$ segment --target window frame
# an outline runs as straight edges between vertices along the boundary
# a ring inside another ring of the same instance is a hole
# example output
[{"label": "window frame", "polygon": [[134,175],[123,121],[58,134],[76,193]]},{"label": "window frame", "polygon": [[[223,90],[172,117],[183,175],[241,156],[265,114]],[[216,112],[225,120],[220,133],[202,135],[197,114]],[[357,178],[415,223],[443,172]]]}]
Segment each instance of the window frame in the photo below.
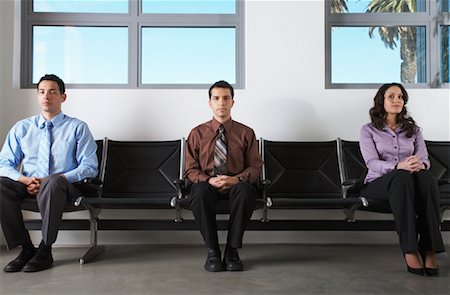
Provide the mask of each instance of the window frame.
[{"label": "window frame", "polygon": [[33,26],[65,26],[88,27],[128,27],[128,84],[109,84],[92,83],[88,84],[76,83],[66,84],[71,88],[106,88],[169,89],[204,89],[210,87],[210,84],[193,84],[189,83],[173,84],[143,84],[141,80],[142,60],[142,28],[149,27],[165,27],[182,28],[186,27],[201,28],[212,28],[231,27],[235,29],[235,51],[236,61],[235,68],[236,82],[232,85],[239,90],[245,87],[245,37],[244,0],[236,0],[236,14],[164,14],[142,13],[142,1],[128,0],[128,13],[75,13],[33,12],[33,0],[21,1],[21,11],[20,84],[21,88],[35,88],[36,84],[32,83],[33,65]]},{"label": "window frame", "polygon": [[331,13],[331,0],[326,0],[325,5],[325,89],[361,89],[378,88],[381,83],[332,83],[332,62],[331,58],[332,52],[331,43],[331,32],[333,27],[360,27],[383,26],[400,26],[425,27],[426,40],[425,38],[426,83],[402,83],[409,88],[444,88],[449,87],[449,83],[442,83],[441,77],[439,72],[441,60],[440,59],[440,46],[441,26],[449,23],[449,13],[439,12],[440,1],[425,0],[425,12],[403,13]]}]

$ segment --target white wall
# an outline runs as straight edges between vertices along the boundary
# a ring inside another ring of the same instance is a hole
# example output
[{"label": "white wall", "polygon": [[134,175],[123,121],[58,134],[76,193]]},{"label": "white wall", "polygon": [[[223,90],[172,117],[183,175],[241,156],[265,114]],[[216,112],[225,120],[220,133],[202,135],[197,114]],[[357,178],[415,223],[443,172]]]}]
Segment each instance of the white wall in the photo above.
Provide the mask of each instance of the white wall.
[{"label": "white wall", "polygon": [[[236,91],[233,118],[254,128],[257,136],[272,140],[330,140],[339,137],[351,140],[358,139],[359,127],[369,120],[368,113],[376,89],[350,90],[329,90],[324,88],[324,1],[261,1],[249,0],[246,5],[246,88]],[[75,116],[87,122],[96,138],[108,137],[117,140],[160,140],[186,137],[192,127],[211,118],[211,113],[208,104],[207,90],[160,90],[142,89],[136,90],[68,89],[68,99],[62,108],[66,114]],[[1,144],[10,127],[19,119],[37,113],[35,90],[17,89],[18,68],[13,66],[13,61],[18,59],[19,48],[14,48],[14,12],[13,1],[0,1],[1,12],[0,31],[2,67],[0,71],[1,85]],[[410,89],[409,111],[423,129],[425,138],[431,140],[450,140],[449,102],[450,98],[449,89]],[[131,234],[137,242],[142,239],[149,242],[164,241],[164,233],[151,233],[144,239],[141,233],[122,233],[118,235],[106,234],[110,238],[104,238],[111,243],[125,243]],[[272,242],[296,240],[303,236],[296,233],[273,233]],[[59,243],[80,243],[77,232],[69,232],[60,234]],[[178,233],[181,240],[199,242],[198,233]],[[268,234],[248,233],[247,238],[252,241],[264,241]],[[320,233],[307,233],[305,242],[321,241]],[[347,236],[367,240],[363,233],[357,234],[352,233]],[[389,242],[396,238],[390,233],[385,233]],[[81,233],[83,243],[87,243],[87,233]],[[327,239],[335,234],[324,233]],[[337,233],[338,241],[343,233]],[[341,218],[337,213],[334,217]]]}]

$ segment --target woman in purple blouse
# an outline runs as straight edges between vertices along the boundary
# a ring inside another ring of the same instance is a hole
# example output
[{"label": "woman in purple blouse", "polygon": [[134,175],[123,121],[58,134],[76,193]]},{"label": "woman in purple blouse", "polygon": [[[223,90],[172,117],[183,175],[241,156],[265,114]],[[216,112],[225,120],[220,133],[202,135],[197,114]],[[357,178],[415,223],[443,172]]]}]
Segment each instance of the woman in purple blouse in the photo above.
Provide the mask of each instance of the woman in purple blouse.
[{"label": "woman in purple blouse", "polygon": [[398,233],[400,244],[409,272],[417,275],[438,276],[439,270],[436,257],[436,253],[445,251],[439,227],[440,223],[439,212],[439,195],[436,182],[429,171],[430,163],[425,143],[420,129],[409,115],[405,106],[408,101],[408,94],[402,85],[393,83],[382,85],[374,98],[374,105],[370,110],[371,123],[366,124],[361,128],[360,139],[360,149],[368,170],[362,191],[362,195],[368,198],[388,201],[395,220],[396,229]]}]

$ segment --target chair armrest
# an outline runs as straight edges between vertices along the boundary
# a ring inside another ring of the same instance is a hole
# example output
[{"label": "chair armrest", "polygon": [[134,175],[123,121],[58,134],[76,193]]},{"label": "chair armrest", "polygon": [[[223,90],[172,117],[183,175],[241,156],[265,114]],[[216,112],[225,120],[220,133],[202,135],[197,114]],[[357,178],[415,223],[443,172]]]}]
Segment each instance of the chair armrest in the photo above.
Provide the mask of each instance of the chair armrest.
[{"label": "chair armrest", "polygon": [[438,181],[438,185],[441,185],[450,184],[450,179],[439,179]]},{"label": "chair armrest", "polygon": [[181,179],[176,179],[171,182],[176,186],[178,194],[178,199],[179,199],[183,198],[186,192],[186,190],[185,181]]},{"label": "chair armrest", "polygon": [[87,178],[80,181],[74,183],[75,186],[81,191],[82,195],[90,197],[94,196],[98,196],[100,192],[102,184],[101,180],[97,178]]},{"label": "chair armrest", "polygon": [[98,186],[102,185],[102,181],[100,179],[92,177],[93,178],[87,178],[80,181],[79,183],[93,185],[98,185]]},{"label": "chair armrest", "polygon": [[265,187],[265,186],[269,186],[271,183],[271,181],[269,179],[265,179],[261,181],[262,185]]},{"label": "chair armrest", "polygon": [[344,180],[343,185],[346,186],[353,187],[359,185],[361,185],[362,184],[360,180],[358,179],[349,179],[345,181]]},{"label": "chair armrest", "polygon": [[359,194],[359,192],[363,185],[362,181],[361,181],[358,179],[348,179],[342,183],[342,187],[343,193],[344,198],[350,197],[353,194]]},{"label": "chair armrest", "polygon": [[263,179],[265,180],[261,180],[262,192],[263,197],[266,198],[266,193],[268,189],[271,185],[272,184],[271,180],[267,179]]},{"label": "chair armrest", "polygon": [[267,192],[272,183],[270,179],[263,179],[262,181],[261,179],[262,191],[262,195],[264,202],[268,208],[272,206],[272,199],[267,196]]}]

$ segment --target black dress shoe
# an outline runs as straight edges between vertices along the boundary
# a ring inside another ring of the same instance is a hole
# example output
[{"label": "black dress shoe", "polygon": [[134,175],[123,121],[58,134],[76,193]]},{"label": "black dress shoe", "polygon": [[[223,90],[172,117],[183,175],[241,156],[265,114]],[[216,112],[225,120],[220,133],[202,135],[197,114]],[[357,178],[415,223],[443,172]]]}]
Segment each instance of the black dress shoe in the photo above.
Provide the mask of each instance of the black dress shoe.
[{"label": "black dress shoe", "polygon": [[22,250],[16,258],[5,266],[4,271],[5,272],[17,272],[21,271],[26,264],[32,259],[36,252],[36,250],[32,249],[34,250],[28,251]]},{"label": "black dress shoe", "polygon": [[243,264],[239,257],[238,252],[236,248],[227,248],[225,251],[223,262],[224,268],[229,271],[242,271],[243,269]]},{"label": "black dress shoe", "polygon": [[51,251],[51,246],[46,246],[42,241],[36,253],[30,261],[26,264],[25,265],[22,270],[25,272],[36,272],[44,270],[49,268],[52,267],[53,263],[53,259]]},{"label": "black dress shoe", "polygon": [[53,263],[53,259],[52,254],[50,254],[44,257],[36,257],[37,255],[30,260],[23,268],[23,272],[36,272],[44,270],[49,268],[52,267]]},{"label": "black dress shoe", "polygon": [[220,250],[214,249],[209,249],[208,252],[207,258],[204,267],[204,269],[210,272],[217,272],[222,271],[224,270],[223,266],[221,262],[221,255]]}]

